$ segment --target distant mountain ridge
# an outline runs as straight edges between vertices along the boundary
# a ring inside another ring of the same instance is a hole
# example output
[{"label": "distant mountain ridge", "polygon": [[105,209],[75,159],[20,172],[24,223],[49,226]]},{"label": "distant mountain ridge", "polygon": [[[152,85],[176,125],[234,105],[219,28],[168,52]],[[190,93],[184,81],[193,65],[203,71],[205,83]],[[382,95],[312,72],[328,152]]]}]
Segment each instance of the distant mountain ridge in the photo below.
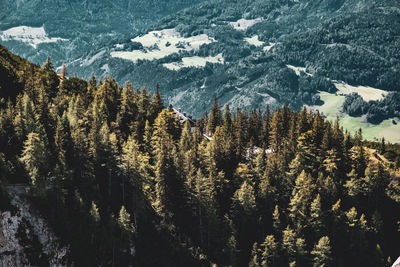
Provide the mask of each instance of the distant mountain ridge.
[{"label": "distant mountain ridge", "polygon": [[[87,78],[92,72],[101,77],[108,74],[122,82],[129,80],[135,85],[155,88],[155,83],[159,83],[168,101],[199,117],[211,103],[214,95],[224,104],[228,103],[233,106],[263,107],[267,104],[278,107],[285,103],[295,108],[299,108],[305,104],[311,105],[319,103],[318,91],[336,91],[332,80],[344,81],[354,85],[367,85],[389,90],[397,90],[396,84],[400,68],[397,50],[400,30],[398,17],[399,3],[395,1],[354,0],[292,1],[239,1],[211,0],[166,17],[139,35],[132,35],[132,40],[108,46],[93,52],[91,56],[84,59],[85,63],[100,53],[102,54],[82,69],[82,59],[69,64],[73,71],[80,70]],[[178,53],[168,53],[163,57],[155,59],[150,56],[156,51],[167,52],[167,47],[144,47],[135,40],[164,29],[175,29],[183,39],[204,34],[215,41],[201,46],[196,50],[181,49]],[[286,65],[306,68],[312,75],[304,76],[298,75]],[[358,49],[346,50],[346,46],[357,45]],[[364,47],[369,41],[371,47]]]}]

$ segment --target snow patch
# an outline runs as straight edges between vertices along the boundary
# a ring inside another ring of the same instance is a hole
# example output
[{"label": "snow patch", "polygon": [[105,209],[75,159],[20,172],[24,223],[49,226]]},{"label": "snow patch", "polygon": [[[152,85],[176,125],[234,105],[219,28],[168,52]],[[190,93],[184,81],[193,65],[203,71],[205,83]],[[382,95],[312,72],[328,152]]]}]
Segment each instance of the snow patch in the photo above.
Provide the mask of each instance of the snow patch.
[{"label": "snow patch", "polygon": [[265,98],[266,98],[268,99],[264,102],[267,104],[272,104],[277,102],[277,100],[268,94],[266,93],[256,93],[259,95]]},{"label": "snow patch", "polygon": [[160,59],[172,54],[181,52],[182,51],[198,51],[201,45],[216,42],[216,40],[204,34],[188,37],[187,38],[183,37],[174,29],[168,29],[150,32],[142,36],[136,37],[130,41],[141,43],[143,46],[143,50],[111,52],[111,56],[114,57],[130,60],[136,63],[139,60],[151,60]]},{"label": "snow patch", "polygon": [[206,82],[206,79],[205,79],[201,87],[199,88],[203,89],[206,88],[206,84],[205,86]]},{"label": "snow patch", "polygon": [[99,52],[89,59],[88,60],[84,60],[80,65],[81,67],[85,67],[89,66],[95,62],[93,61],[95,61],[101,57],[101,56],[107,51],[103,50]]},{"label": "snow patch", "polygon": [[103,69],[105,73],[110,73],[110,68],[108,64],[105,64],[101,67],[102,71]]},{"label": "snow patch", "polygon": [[171,70],[178,70],[182,68],[189,67],[205,68],[207,62],[212,63],[218,64],[222,64],[224,63],[224,59],[222,55],[222,53],[221,53],[214,57],[201,57],[197,56],[189,57],[184,57],[182,58],[182,62],[177,62],[167,63],[163,64],[164,67]]},{"label": "snow patch", "polygon": [[247,37],[243,39],[248,42],[248,43],[257,47],[261,46],[265,43],[261,41],[260,42],[258,35],[255,35],[250,38]]},{"label": "snow patch", "polygon": [[338,90],[337,94],[342,95],[347,95],[355,92],[359,94],[363,99],[363,100],[367,102],[373,100],[381,100],[386,97],[386,96],[389,92],[379,89],[367,86],[352,86],[346,83],[342,82],[334,81],[334,85]]},{"label": "snow patch", "polygon": [[0,39],[3,41],[9,41],[14,40],[21,41],[30,45],[36,49],[38,44],[45,43],[55,43],[59,41],[67,41],[67,39],[59,38],[49,38],[43,26],[39,27],[17,26],[19,27],[14,27],[4,31],[0,32]]},{"label": "snow patch", "polygon": [[244,19],[239,19],[238,21],[234,22],[229,22],[229,23],[233,28],[237,30],[244,31],[251,27],[255,24],[259,22],[263,21],[263,18],[258,18],[250,20]]},{"label": "snow patch", "polygon": [[305,67],[296,67],[292,65],[285,65],[290,69],[291,69],[295,72],[297,76],[300,76],[300,73],[303,72],[307,75],[309,76],[313,76],[313,74],[307,72]]},{"label": "snow patch", "polygon": [[269,45],[263,47],[264,52],[265,51],[268,51],[273,48],[276,44],[277,43],[269,43]]}]

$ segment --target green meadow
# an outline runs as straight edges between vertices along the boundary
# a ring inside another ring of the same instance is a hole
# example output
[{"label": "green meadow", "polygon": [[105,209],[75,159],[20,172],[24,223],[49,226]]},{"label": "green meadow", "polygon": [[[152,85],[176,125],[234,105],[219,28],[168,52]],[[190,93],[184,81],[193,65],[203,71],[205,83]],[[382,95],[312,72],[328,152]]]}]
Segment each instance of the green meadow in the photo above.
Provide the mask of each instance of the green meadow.
[{"label": "green meadow", "polygon": [[325,92],[321,92],[320,95],[322,101],[324,101],[324,104],[320,106],[313,106],[314,109],[318,110],[330,120],[334,121],[338,115],[340,119],[340,125],[345,129],[351,132],[352,134],[360,128],[362,129],[364,138],[370,140],[374,140],[379,139],[383,137],[388,141],[394,143],[400,143],[400,122],[397,118],[395,120],[397,124],[394,124],[392,119],[385,120],[381,123],[377,125],[372,124],[367,122],[363,117],[352,117],[348,115],[341,112],[341,108],[345,100],[345,96],[336,95]]}]

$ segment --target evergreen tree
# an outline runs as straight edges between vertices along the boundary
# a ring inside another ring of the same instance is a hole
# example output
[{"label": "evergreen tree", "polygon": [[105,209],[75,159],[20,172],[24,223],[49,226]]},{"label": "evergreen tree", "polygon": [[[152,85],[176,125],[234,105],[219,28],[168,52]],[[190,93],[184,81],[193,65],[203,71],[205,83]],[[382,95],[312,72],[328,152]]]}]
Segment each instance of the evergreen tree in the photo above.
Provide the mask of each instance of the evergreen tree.
[{"label": "evergreen tree", "polygon": [[133,225],[131,223],[131,217],[124,206],[122,206],[119,212],[118,222],[121,228],[122,229],[127,232],[129,233],[134,231]]},{"label": "evergreen tree", "polygon": [[45,183],[45,179],[48,174],[48,168],[47,164],[48,156],[48,152],[44,142],[37,133],[31,132],[33,133],[28,134],[26,141],[24,142],[24,146],[20,160],[23,164],[30,178],[32,184],[35,190],[40,194],[42,194],[44,189]]},{"label": "evergreen tree", "polygon": [[156,89],[153,95],[153,98],[151,104],[151,112],[153,120],[157,117],[157,116],[164,108],[164,104],[161,96],[159,92],[159,86],[157,83],[156,88]]},{"label": "evergreen tree", "polygon": [[54,70],[54,66],[51,60],[50,56],[49,55],[43,65],[43,67],[45,70],[52,71]]},{"label": "evergreen tree", "polygon": [[282,247],[287,258],[289,264],[295,261],[296,255],[296,242],[297,236],[295,232],[289,227],[291,226],[287,226],[285,230],[283,230],[282,239]]},{"label": "evergreen tree", "polygon": [[92,202],[91,205],[91,207],[89,213],[92,219],[95,223],[99,223],[100,221],[100,216],[99,211],[96,204],[94,203],[96,202]]},{"label": "evergreen tree", "polygon": [[253,245],[253,249],[252,249],[250,261],[248,265],[250,267],[258,267],[260,266],[258,252],[258,245],[256,241]]},{"label": "evergreen tree", "polygon": [[261,134],[260,139],[262,143],[264,148],[270,147],[269,146],[270,132],[270,112],[269,107],[267,104],[263,117],[263,121]]},{"label": "evergreen tree", "polygon": [[319,193],[314,200],[312,202],[310,208],[310,224],[316,234],[320,233],[324,224],[323,221],[323,215],[322,213],[321,198]]},{"label": "evergreen tree", "polygon": [[216,97],[214,97],[213,104],[210,113],[207,126],[208,131],[212,134],[214,133],[217,127],[217,126],[221,126],[222,120],[222,114],[220,105]]},{"label": "evergreen tree", "polygon": [[308,219],[309,212],[309,208],[314,196],[315,185],[312,180],[312,176],[308,175],[303,171],[297,178],[295,183],[295,187],[293,191],[293,195],[290,201],[290,212],[289,216],[291,217],[294,222],[297,229],[301,229],[305,226]]},{"label": "evergreen tree", "polygon": [[132,87],[130,83],[126,83],[125,87],[122,91],[121,98],[121,103],[117,118],[117,121],[123,134],[125,135],[129,135],[129,134],[132,130],[133,126],[133,122],[134,122],[137,116],[138,108],[135,101],[135,96]]},{"label": "evergreen tree", "polygon": [[264,242],[262,245],[263,249],[262,251],[261,266],[265,267],[270,266],[275,266],[275,260],[278,256],[278,245],[273,235],[267,235]]},{"label": "evergreen tree", "polygon": [[321,237],[321,238],[315,246],[312,252],[311,253],[313,256],[313,266],[330,266],[331,260],[331,249],[329,237],[325,236],[323,237]]},{"label": "evergreen tree", "polygon": [[275,205],[274,211],[272,215],[273,221],[273,225],[274,229],[278,234],[281,230],[281,225],[280,214],[278,205]]}]

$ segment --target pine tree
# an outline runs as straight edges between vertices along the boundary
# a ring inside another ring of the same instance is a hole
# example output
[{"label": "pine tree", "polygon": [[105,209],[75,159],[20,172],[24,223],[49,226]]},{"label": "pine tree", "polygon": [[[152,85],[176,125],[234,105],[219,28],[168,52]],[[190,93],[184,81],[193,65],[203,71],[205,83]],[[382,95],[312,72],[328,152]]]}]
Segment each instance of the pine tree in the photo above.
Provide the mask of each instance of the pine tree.
[{"label": "pine tree", "polygon": [[99,223],[100,221],[100,216],[99,211],[96,204],[92,200],[91,207],[89,213],[92,219],[95,223]]},{"label": "pine tree", "polygon": [[125,135],[129,135],[129,134],[132,130],[133,126],[133,122],[134,122],[138,114],[138,108],[135,101],[135,96],[132,87],[130,83],[126,83],[125,87],[122,91],[121,98],[121,103],[119,111],[117,117],[117,121],[123,134]]},{"label": "pine tree", "polygon": [[282,235],[282,247],[287,257],[288,261],[288,263],[290,263],[294,261],[296,257],[296,242],[297,236],[295,232],[289,227],[291,226],[287,226]]},{"label": "pine tree", "polygon": [[275,205],[274,211],[272,215],[273,220],[273,224],[274,230],[278,233],[280,233],[281,229],[281,225],[280,214],[278,205]]},{"label": "pine tree", "polygon": [[309,130],[310,127],[308,123],[308,115],[307,108],[304,106],[300,114],[297,125],[297,136],[299,136]]},{"label": "pine tree", "polygon": [[105,105],[105,107],[108,113],[108,116],[106,116],[107,122],[116,121],[118,110],[118,106],[120,98],[121,93],[119,88],[118,85],[115,80],[108,77],[106,77],[104,83],[99,86],[96,92],[95,100],[99,101],[100,105]]},{"label": "pine tree", "polygon": [[262,145],[263,143],[263,148],[265,148],[269,147],[270,131],[270,114],[269,107],[267,104],[263,117],[263,121],[261,134],[260,138]]},{"label": "pine tree", "polygon": [[210,113],[207,126],[209,133],[213,134],[218,126],[221,126],[222,122],[222,114],[220,105],[216,97],[214,97],[213,104]]},{"label": "pine tree", "polygon": [[261,262],[261,266],[266,267],[271,266],[275,266],[275,260],[278,256],[278,245],[275,239],[274,235],[267,235],[264,242],[261,246],[263,247],[262,254]]},{"label": "pine tree", "polygon": [[134,210],[138,208],[141,198],[141,192],[144,192],[150,198],[151,196],[150,191],[151,193],[152,184],[148,176],[148,172],[147,168],[149,163],[149,157],[144,155],[140,151],[140,146],[136,140],[131,136],[130,136],[123,146],[122,149],[122,155],[120,168],[121,168],[123,172],[122,187],[122,198],[125,202],[126,187],[125,180],[125,176],[133,188],[132,202]]},{"label": "pine tree", "polygon": [[180,193],[176,191],[179,187],[177,177],[172,151],[176,151],[171,134],[167,132],[168,128],[168,111],[163,110],[158,116],[154,124],[154,130],[152,140],[152,147],[156,162],[155,167],[155,179],[156,183],[155,190],[155,200],[154,205],[157,212],[164,220],[169,221],[173,216],[174,212],[174,208],[177,208],[177,204],[174,200],[174,194],[175,196]]},{"label": "pine tree", "polygon": [[231,114],[230,110],[229,105],[225,105],[224,115],[223,124],[223,129],[226,134],[231,133],[232,129],[232,121]]},{"label": "pine tree", "polygon": [[246,181],[244,181],[240,188],[235,193],[233,199],[233,206],[234,211],[238,211],[239,206],[241,208],[241,212],[240,213],[244,212],[248,217],[249,216],[253,215],[256,207],[255,197],[255,193],[253,187]]},{"label": "pine tree", "polygon": [[324,133],[324,120],[322,116],[320,114],[318,110],[314,117],[313,121],[312,130],[312,136],[314,145],[318,148],[320,147],[323,139]]},{"label": "pine tree", "polygon": [[133,226],[131,223],[131,215],[129,214],[124,206],[121,206],[119,213],[118,221],[120,228],[129,233],[133,232],[134,230]]},{"label": "pine tree", "polygon": [[310,208],[310,224],[315,233],[320,233],[324,224],[323,221],[323,215],[322,213],[321,198],[319,193],[314,200],[312,202]]},{"label": "pine tree", "polygon": [[180,152],[185,153],[191,149],[192,145],[192,143],[191,126],[189,121],[186,121],[180,138],[179,144],[179,148]]},{"label": "pine tree", "polygon": [[380,147],[380,154],[384,155],[386,152],[386,148],[385,139],[386,138],[382,137]]},{"label": "pine tree", "polygon": [[159,86],[157,83],[156,88],[156,89],[153,95],[153,98],[151,104],[151,109],[152,119],[153,121],[164,108],[164,105],[163,100],[159,92]]},{"label": "pine tree", "polygon": [[258,252],[258,245],[256,241],[253,245],[253,249],[252,249],[250,261],[248,265],[250,267],[258,267],[260,266]]},{"label": "pine tree", "polygon": [[277,110],[273,115],[270,124],[270,145],[274,151],[279,151],[283,137],[283,122],[281,118],[281,111]]},{"label": "pine tree", "polygon": [[313,256],[313,266],[317,267],[323,266],[325,267],[330,266],[331,260],[331,249],[329,237],[325,236],[323,237],[322,237],[314,247],[313,251],[311,253]]},{"label": "pine tree", "polygon": [[50,56],[49,55],[43,65],[43,67],[45,70],[52,71],[54,70],[54,66],[51,60]]},{"label": "pine tree", "polygon": [[292,197],[290,201],[290,212],[289,216],[292,218],[298,230],[305,226],[308,219],[309,212],[309,208],[312,201],[314,195],[315,185],[312,180],[312,176],[308,175],[303,171],[297,178],[295,184],[295,188],[294,188]]},{"label": "pine tree", "polygon": [[33,133],[28,134],[26,141],[24,142],[24,146],[20,160],[24,165],[27,172],[31,180],[33,186],[37,191],[39,195],[43,193],[44,188],[45,184],[45,179],[48,174],[48,168],[47,164],[48,156],[48,151],[43,141],[37,133],[31,132]]}]

